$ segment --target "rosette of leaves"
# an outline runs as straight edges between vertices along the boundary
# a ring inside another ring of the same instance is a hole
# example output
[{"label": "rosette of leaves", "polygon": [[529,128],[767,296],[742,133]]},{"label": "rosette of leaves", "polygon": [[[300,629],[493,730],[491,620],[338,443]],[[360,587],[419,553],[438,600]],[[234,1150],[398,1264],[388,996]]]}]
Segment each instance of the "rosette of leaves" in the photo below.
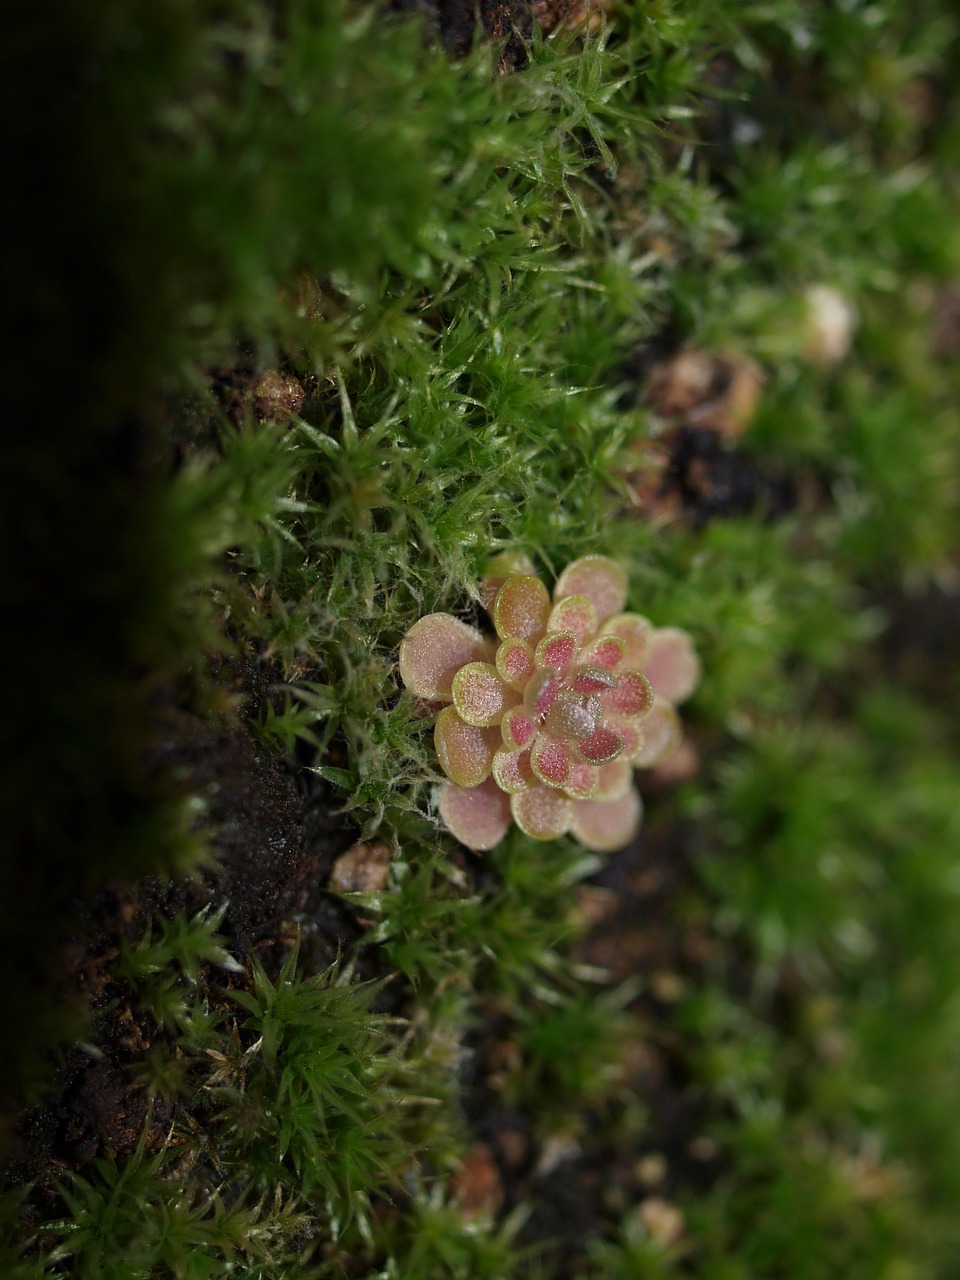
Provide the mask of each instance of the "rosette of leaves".
[{"label": "rosette of leaves", "polygon": [[410,692],[429,702],[443,704],[435,723],[437,759],[449,780],[439,792],[439,813],[448,830],[469,849],[494,848],[514,821],[530,837],[546,841],[570,833],[592,850],[611,851],[625,846],[638,833],[643,807],[633,779],[633,768],[662,763],[678,745],[682,733],[676,707],[699,683],[700,664],[688,633],[674,627],[657,628],[641,615],[624,611],[628,581],[624,569],[609,557],[588,554],[563,570],[551,594],[524,557],[505,555],[492,561],[483,592],[497,637],[493,638],[447,613],[428,614],[410,628],[399,647],[400,675]]}]

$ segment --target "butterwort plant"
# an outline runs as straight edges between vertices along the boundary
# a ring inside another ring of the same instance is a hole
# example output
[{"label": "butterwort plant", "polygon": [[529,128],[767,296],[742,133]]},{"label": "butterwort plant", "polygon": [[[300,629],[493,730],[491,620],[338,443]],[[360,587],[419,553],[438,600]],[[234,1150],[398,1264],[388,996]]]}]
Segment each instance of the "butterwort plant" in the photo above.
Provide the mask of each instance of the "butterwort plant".
[{"label": "butterwort plant", "polygon": [[570,833],[593,851],[611,851],[623,847],[637,834],[642,818],[642,802],[634,784],[633,769],[662,763],[678,746],[682,732],[676,706],[691,694],[700,679],[700,664],[689,635],[679,628],[655,627],[640,614],[624,612],[628,577],[620,564],[603,555],[587,555],[566,566],[550,593],[525,556],[507,553],[491,560],[482,593],[496,633],[494,638],[448,613],[433,613],[418,620],[402,639],[398,661],[403,682],[414,695],[441,706],[435,724],[437,758],[448,780],[439,791],[438,812],[447,829],[468,848],[486,851],[500,842],[513,820],[530,837],[546,841]]}]

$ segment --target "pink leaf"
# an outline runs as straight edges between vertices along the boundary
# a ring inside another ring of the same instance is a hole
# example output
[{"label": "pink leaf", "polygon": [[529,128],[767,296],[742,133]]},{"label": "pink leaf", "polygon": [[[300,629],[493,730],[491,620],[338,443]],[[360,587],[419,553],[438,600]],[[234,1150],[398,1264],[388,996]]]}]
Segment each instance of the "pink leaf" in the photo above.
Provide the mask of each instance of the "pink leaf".
[{"label": "pink leaf", "polygon": [[541,785],[535,785],[520,793],[513,795],[510,802],[514,820],[523,832],[534,839],[547,840],[558,838],[568,831],[573,820],[575,803],[560,791]]},{"label": "pink leaf", "polygon": [[530,751],[500,749],[496,754],[493,761],[493,777],[499,787],[505,792],[516,793],[526,789],[535,782],[535,777],[530,761]]},{"label": "pink leaf", "polygon": [[491,849],[503,838],[510,825],[511,813],[509,798],[491,778],[478,786],[465,789],[450,782],[441,787],[438,805],[440,817],[452,835],[468,848],[479,851]]},{"label": "pink leaf", "polygon": [[545,734],[538,734],[531,750],[531,765],[538,779],[545,784],[552,787],[563,787],[570,777],[572,761],[568,747],[562,740],[551,738]]},{"label": "pink leaf", "polygon": [[452,781],[463,787],[473,787],[484,781],[490,774],[495,752],[500,746],[500,731],[495,728],[483,728],[466,724],[453,707],[447,706],[439,715],[436,723],[434,738],[438,759],[442,769]]},{"label": "pink leaf", "polygon": [[514,576],[536,576],[536,568],[529,556],[524,551],[508,550],[497,554],[490,558],[485,565],[483,577],[481,581],[481,602],[492,618],[494,605],[498,592],[507,579]]},{"label": "pink leaf", "polygon": [[524,707],[533,718],[539,721],[547,714],[557,698],[560,688],[560,678],[556,671],[549,669],[540,670],[528,684],[524,692]]},{"label": "pink leaf", "polygon": [[637,671],[629,670],[619,673],[616,686],[604,695],[603,702],[604,709],[611,714],[631,719],[640,719],[646,715],[653,704],[654,692],[649,681],[645,675]]},{"label": "pink leaf", "polygon": [[657,697],[654,701],[653,707],[641,725],[641,741],[639,747],[632,755],[632,762],[635,767],[650,767],[660,764],[668,758],[680,743],[682,735],[682,730],[679,717],[673,706],[664,699]]},{"label": "pink leaf", "polygon": [[479,631],[449,614],[436,612],[419,619],[408,631],[401,642],[399,652],[400,675],[406,687],[415,695],[426,700],[449,703],[452,699],[452,680],[457,671],[467,663],[482,661],[490,656],[491,645]]},{"label": "pink leaf", "polygon": [[587,763],[599,765],[616,758],[622,752],[624,745],[623,738],[611,729],[602,726],[588,738],[583,739],[576,743],[575,748],[576,753],[580,759]]},{"label": "pink leaf", "polygon": [[584,644],[593,637],[597,626],[597,618],[593,603],[586,595],[580,594],[565,597],[556,604],[549,615],[547,626],[550,631],[566,631],[573,632],[579,644]]},{"label": "pink leaf", "polygon": [[571,765],[570,774],[564,787],[565,793],[575,799],[592,798],[597,792],[600,781],[601,770],[612,766],[597,767],[584,762],[572,761]]},{"label": "pink leaf", "polygon": [[590,643],[581,655],[581,661],[586,664],[597,666],[608,671],[613,671],[623,664],[628,645],[617,635],[602,635]]},{"label": "pink leaf", "polygon": [[550,609],[549,594],[541,580],[532,576],[516,576],[508,579],[499,590],[494,606],[493,614],[494,624],[501,639],[519,639],[534,643],[542,636]]},{"label": "pink leaf", "polygon": [[531,744],[537,731],[537,721],[521,706],[509,708],[505,714],[501,723],[501,732],[504,743],[508,749],[515,750],[527,747]]},{"label": "pink leaf", "polygon": [[643,667],[644,673],[651,684],[655,693],[670,702],[676,704],[688,698],[699,682],[701,674],[701,665],[688,632],[678,628],[668,627],[655,630],[652,635],[650,651]]},{"label": "pink leaf", "polygon": [[642,750],[644,743],[644,728],[647,723],[648,717],[642,721],[621,719],[615,716],[611,716],[604,721],[604,727],[610,729],[623,740],[623,750],[618,759],[634,765],[638,753]]},{"label": "pink leaf", "polygon": [[522,691],[535,671],[535,661],[533,651],[524,640],[511,639],[505,641],[498,647],[495,660],[496,668],[502,679],[516,691]]},{"label": "pink leaf", "polygon": [[577,648],[577,636],[571,631],[562,632],[548,631],[537,645],[535,657],[538,666],[552,669],[563,675],[572,661]]},{"label": "pink leaf", "polygon": [[605,694],[614,690],[618,682],[617,677],[602,667],[587,666],[576,670],[567,687],[578,693],[600,693]]},{"label": "pink leaf", "polygon": [[623,609],[627,593],[627,575],[621,566],[606,556],[589,555],[573,561],[561,574],[554,589],[554,600],[558,602],[568,595],[586,595],[593,604],[597,621],[602,622]]},{"label": "pink leaf", "polygon": [[506,709],[516,702],[516,697],[504,683],[494,666],[490,663],[474,662],[461,668],[452,679],[452,690],[454,705],[461,718],[471,725],[482,726],[499,725]]},{"label": "pink leaf", "polygon": [[612,635],[621,640],[625,646],[625,651],[622,661],[622,667],[642,670],[648,655],[653,628],[648,620],[640,615],[631,613],[619,613],[604,622],[601,627],[601,636]]},{"label": "pink leaf", "polygon": [[571,833],[589,848],[599,852],[612,852],[627,846],[638,832],[642,821],[642,803],[636,790],[632,786],[621,797],[610,800],[583,800],[576,803]]}]

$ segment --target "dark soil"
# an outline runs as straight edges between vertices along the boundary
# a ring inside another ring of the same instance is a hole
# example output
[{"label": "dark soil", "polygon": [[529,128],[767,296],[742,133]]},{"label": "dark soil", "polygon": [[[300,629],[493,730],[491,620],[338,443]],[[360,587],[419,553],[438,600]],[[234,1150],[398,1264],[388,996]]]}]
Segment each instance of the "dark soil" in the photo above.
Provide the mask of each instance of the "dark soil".
[{"label": "dark soil", "polygon": [[[728,964],[718,939],[696,918],[680,922],[676,905],[694,893],[701,832],[696,827],[653,818],[635,842],[618,854],[581,891],[584,912],[595,921],[577,948],[576,961],[605,970],[615,986],[639,974],[652,975],[652,981],[628,1008],[637,1018],[638,1039],[624,1047],[624,1075],[617,1093],[601,1110],[583,1115],[575,1140],[554,1154],[532,1128],[530,1114],[504,1103],[500,1081],[504,1062],[519,1054],[509,1021],[491,1010],[475,1043],[465,1079],[465,1107],[470,1126],[497,1163],[504,1214],[522,1204],[530,1210],[520,1234],[520,1243],[546,1252],[558,1278],[579,1274],[590,1244],[612,1233],[622,1213],[648,1194],[669,1199],[680,1189],[706,1189],[723,1172],[722,1158],[702,1133],[707,1116],[667,1029],[675,999],[702,980],[705,969],[722,969]],[[617,1121],[625,1099],[641,1099],[650,1119],[640,1142]]]},{"label": "dark soil", "polygon": [[716,432],[705,428],[680,428],[674,437],[660,492],[661,499],[675,495],[695,525],[701,526],[716,518],[730,518],[758,512],[768,519],[775,520],[792,513],[799,506],[803,483],[795,477],[766,467],[744,450],[725,443]]},{"label": "dark soil", "polygon": [[[334,860],[356,839],[356,831],[336,811],[336,801],[319,779],[255,740],[242,717],[216,725],[184,711],[166,713],[168,731],[156,748],[152,768],[206,799],[205,821],[214,832],[215,866],[198,878],[177,883],[154,876],[107,887],[75,905],[78,928],[69,947],[59,999],[87,1008],[90,1026],[85,1039],[96,1043],[96,1052],[77,1047],[66,1052],[44,1097],[21,1116],[6,1168],[15,1183],[36,1179],[43,1171],[79,1167],[97,1157],[131,1152],[140,1138],[149,1111],[145,1094],[130,1073],[162,1036],[150,1019],[130,1006],[131,989],[110,977],[120,942],[142,938],[152,918],[226,905],[220,932],[240,963],[253,952],[271,977],[277,973],[298,935],[306,971],[319,972],[354,947],[363,932],[352,911],[326,888]],[[231,694],[242,696],[247,715],[257,713],[279,673],[255,659],[243,664],[214,663],[217,679]],[[173,1105],[160,1099],[153,1107],[147,1147],[162,1143],[174,1116]],[[381,968],[374,949],[355,955],[358,978],[380,977]],[[206,968],[202,979],[214,990],[229,983],[225,971]]]},{"label": "dark soil", "polygon": [[890,624],[883,638],[882,651],[886,667],[899,685],[907,685],[931,704],[948,701],[960,694],[960,677],[955,660],[960,640],[960,595],[939,585],[929,584],[915,595],[897,594],[886,603]]},{"label": "dark soil", "polygon": [[584,8],[582,0],[390,0],[389,7],[397,12],[420,14],[436,34],[446,50],[454,56],[463,56],[482,35],[500,43],[502,50],[501,70],[513,70],[522,67],[526,59],[525,48],[536,25],[547,34],[565,20],[576,21],[582,19]]},{"label": "dark soil", "polygon": [[637,440],[625,456],[623,477],[631,494],[630,515],[659,524],[680,520],[699,528],[714,520],[756,515],[772,523],[798,511],[810,511],[825,502],[827,489],[821,478],[805,470],[790,471],[752,453],[741,441],[759,405],[766,374],[758,364],[738,356],[684,346],[680,334],[669,328],[632,353],[620,370],[619,404],[625,411],[641,404],[655,415],[655,431]]}]

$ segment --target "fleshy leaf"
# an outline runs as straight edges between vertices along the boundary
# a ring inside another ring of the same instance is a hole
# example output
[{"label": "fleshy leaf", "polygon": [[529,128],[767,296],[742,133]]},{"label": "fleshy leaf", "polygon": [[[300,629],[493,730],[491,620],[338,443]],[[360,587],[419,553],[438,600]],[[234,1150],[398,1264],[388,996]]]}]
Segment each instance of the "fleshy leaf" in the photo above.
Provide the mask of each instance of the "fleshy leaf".
[{"label": "fleshy leaf", "polygon": [[535,656],[537,666],[554,669],[561,674],[565,673],[573,659],[578,646],[577,636],[571,631],[548,631],[537,645]]},{"label": "fleshy leaf", "polygon": [[622,752],[624,745],[623,737],[610,728],[605,726],[598,729],[589,737],[576,742],[574,749],[577,757],[587,763],[598,765],[617,758]]},{"label": "fleshy leaf", "polygon": [[573,761],[568,779],[563,789],[570,796],[575,799],[593,798],[597,793],[600,782],[601,768],[608,768],[612,766],[602,766],[598,768],[585,762]]},{"label": "fleshy leaf", "polygon": [[627,649],[626,643],[621,637],[614,635],[601,635],[589,644],[580,656],[580,660],[585,664],[596,666],[612,672],[620,666],[626,665],[625,660]]},{"label": "fleshy leaf", "polygon": [[560,676],[549,668],[537,672],[525,688],[523,700],[524,707],[531,716],[539,721],[547,714],[558,696],[560,688]]},{"label": "fleshy leaf", "polygon": [[474,787],[489,777],[495,753],[500,745],[500,731],[495,728],[482,728],[468,724],[462,720],[454,707],[448,706],[441,711],[437,719],[434,738],[439,762],[444,772],[454,782],[463,787]]},{"label": "fleshy leaf", "polygon": [[608,713],[624,718],[639,719],[646,716],[653,704],[654,692],[649,681],[643,673],[633,670],[619,672],[616,686],[603,696],[603,706]]},{"label": "fleshy leaf", "polygon": [[604,726],[612,731],[622,738],[624,745],[621,754],[618,758],[635,766],[637,758],[644,748],[645,740],[645,728],[649,719],[649,714],[643,721],[623,719],[612,716],[604,720]]},{"label": "fleshy leaf", "polygon": [[479,851],[491,849],[503,838],[510,825],[511,811],[509,798],[491,778],[476,787],[464,788],[450,782],[444,784],[440,791],[438,802],[440,817],[451,834],[468,848]]},{"label": "fleshy leaf", "polygon": [[452,680],[457,671],[466,664],[487,659],[491,653],[490,643],[479,631],[449,614],[437,613],[423,616],[410,628],[401,641],[399,652],[399,671],[404,684],[415,695],[429,701],[451,702],[452,698]]},{"label": "fleshy leaf", "polygon": [[524,706],[516,706],[507,710],[501,723],[501,733],[504,744],[510,750],[522,749],[530,746],[537,732],[537,722],[527,711]]},{"label": "fleshy leaf", "polygon": [[565,597],[575,595],[585,595],[592,601],[598,622],[602,622],[623,609],[627,594],[627,576],[623,568],[610,558],[599,555],[589,555],[576,560],[566,567],[560,576],[554,589],[554,600],[559,602]]},{"label": "fleshy leaf", "polygon": [[600,800],[608,800],[617,799],[624,795],[633,785],[633,767],[621,757],[597,767],[598,783],[594,798]]},{"label": "fleshy leaf", "polygon": [[498,647],[495,660],[497,670],[503,680],[516,691],[521,692],[533,674],[536,667],[533,650],[525,641],[512,639],[505,641]]},{"label": "fleshy leaf", "polygon": [[670,702],[676,704],[688,698],[699,682],[701,674],[701,665],[688,632],[678,628],[668,627],[654,630],[651,640],[651,648],[642,669],[656,694]]},{"label": "fleshy leaf", "polygon": [[544,632],[550,609],[549,595],[543,581],[533,576],[515,576],[508,579],[499,590],[494,606],[493,615],[494,624],[501,639],[518,639],[536,643]]},{"label": "fleshy leaf", "polygon": [[597,626],[596,612],[592,601],[583,594],[567,596],[558,602],[550,613],[547,623],[548,631],[569,631],[574,633],[579,644],[584,644],[593,637]]},{"label": "fleshy leaf", "polygon": [[512,576],[536,576],[536,568],[529,556],[524,551],[510,550],[496,554],[487,561],[481,582],[481,602],[492,618],[494,603],[502,585]]},{"label": "fleshy leaf", "polygon": [[499,787],[507,793],[517,793],[526,789],[536,780],[530,761],[530,751],[500,749],[494,756],[492,770],[494,779]]},{"label": "fleshy leaf", "polygon": [[563,688],[542,722],[543,731],[556,738],[567,739],[579,739],[588,737],[597,729],[602,708],[598,696]]},{"label": "fleshy leaf", "polygon": [[578,693],[595,694],[605,694],[613,690],[617,684],[617,677],[603,667],[591,666],[578,667],[566,686]]},{"label": "fleshy leaf", "polygon": [[613,852],[626,846],[637,834],[641,826],[643,811],[641,800],[635,788],[630,787],[621,797],[609,800],[586,800],[577,802],[572,827],[572,834],[587,847],[598,852]]},{"label": "fleshy leaf", "polygon": [[510,805],[514,819],[523,832],[534,839],[547,840],[558,838],[569,830],[574,817],[575,802],[558,790],[543,785],[533,785],[526,790],[510,797]]},{"label": "fleshy leaf", "polygon": [[669,757],[679,744],[682,736],[682,729],[679,717],[672,704],[657,696],[650,712],[644,720],[642,727],[642,746],[633,754],[632,763],[637,767],[651,767],[661,763]]},{"label": "fleshy leaf", "polygon": [[573,761],[566,743],[560,739],[552,738],[545,734],[538,734],[530,753],[532,769],[539,780],[546,785],[553,787],[564,787],[570,776]]},{"label": "fleshy leaf", "polygon": [[452,683],[453,702],[459,715],[469,724],[482,727],[499,725],[506,709],[516,701],[515,696],[505,684],[493,664],[482,662],[472,662],[461,668],[454,677]]},{"label": "fleshy leaf", "polygon": [[641,615],[632,613],[619,613],[606,620],[600,628],[601,635],[613,635],[623,641],[626,647],[622,666],[642,670],[649,653],[653,628],[649,621]]}]

